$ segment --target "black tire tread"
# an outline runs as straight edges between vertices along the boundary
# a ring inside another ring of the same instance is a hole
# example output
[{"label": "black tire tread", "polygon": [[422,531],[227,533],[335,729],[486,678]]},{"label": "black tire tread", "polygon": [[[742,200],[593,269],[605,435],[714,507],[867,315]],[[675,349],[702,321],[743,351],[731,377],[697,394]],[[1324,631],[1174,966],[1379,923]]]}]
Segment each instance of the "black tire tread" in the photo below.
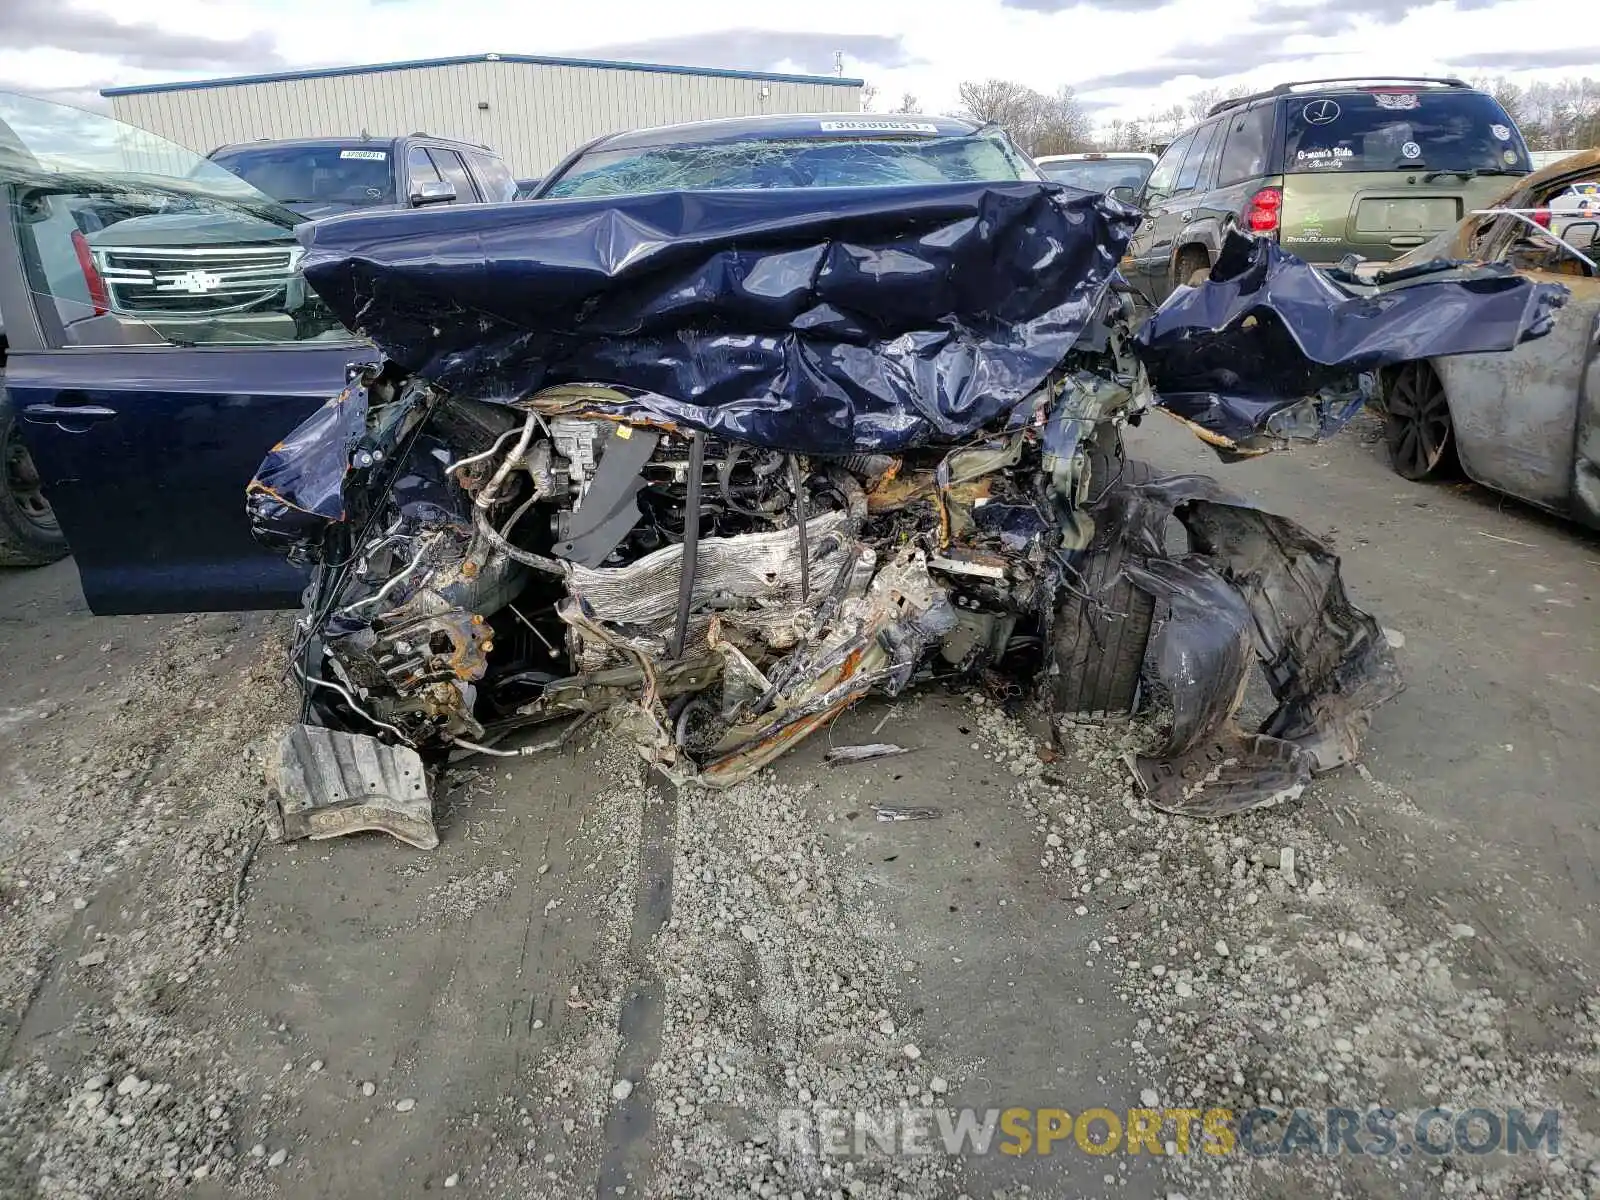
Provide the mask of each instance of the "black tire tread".
[{"label": "black tire tread", "polygon": [[1055,713],[1085,716],[1120,716],[1132,712],[1154,614],[1154,597],[1134,586],[1122,573],[1124,549],[1119,541],[1091,550],[1081,568],[1081,581],[1072,581],[1092,599],[1067,591],[1057,614],[1052,650],[1054,661],[1053,700]]}]

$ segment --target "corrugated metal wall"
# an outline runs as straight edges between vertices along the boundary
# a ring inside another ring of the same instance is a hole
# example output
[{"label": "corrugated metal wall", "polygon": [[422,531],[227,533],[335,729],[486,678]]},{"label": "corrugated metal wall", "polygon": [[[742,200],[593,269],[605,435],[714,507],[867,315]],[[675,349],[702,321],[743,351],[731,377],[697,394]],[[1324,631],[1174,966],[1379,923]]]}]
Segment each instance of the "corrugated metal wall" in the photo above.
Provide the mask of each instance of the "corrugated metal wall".
[{"label": "corrugated metal wall", "polygon": [[243,84],[200,87],[112,96],[113,116],[206,154],[220,145],[262,138],[368,134],[390,136],[419,131],[492,146],[521,177],[542,174],[570,150],[592,137],[625,129],[728,116],[792,112],[859,111],[859,87],[635,70],[488,61]]}]

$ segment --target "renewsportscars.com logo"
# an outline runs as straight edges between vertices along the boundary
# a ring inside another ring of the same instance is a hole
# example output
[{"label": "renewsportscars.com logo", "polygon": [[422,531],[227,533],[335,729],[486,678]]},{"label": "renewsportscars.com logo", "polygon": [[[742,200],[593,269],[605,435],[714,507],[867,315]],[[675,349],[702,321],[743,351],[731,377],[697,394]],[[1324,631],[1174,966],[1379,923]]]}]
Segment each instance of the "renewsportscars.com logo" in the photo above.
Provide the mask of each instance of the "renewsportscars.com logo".
[{"label": "renewsportscars.com logo", "polygon": [[777,1134],[780,1150],[794,1156],[846,1158],[876,1154],[895,1156],[1002,1154],[1016,1156],[1076,1152],[1099,1156],[1115,1154],[1253,1156],[1297,1155],[1392,1157],[1542,1153],[1554,1157],[1560,1150],[1561,1112],[1555,1109],[1431,1108],[1413,1114],[1375,1105],[1365,1108],[1288,1109],[1090,1108],[1075,1112],[1059,1108],[912,1108],[882,1111],[786,1109],[779,1112]]}]

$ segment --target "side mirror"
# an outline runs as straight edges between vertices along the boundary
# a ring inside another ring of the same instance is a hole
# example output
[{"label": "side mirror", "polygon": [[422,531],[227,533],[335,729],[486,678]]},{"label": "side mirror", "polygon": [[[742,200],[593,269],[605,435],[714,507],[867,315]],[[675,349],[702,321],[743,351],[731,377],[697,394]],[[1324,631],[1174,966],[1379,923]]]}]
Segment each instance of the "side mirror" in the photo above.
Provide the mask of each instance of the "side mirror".
[{"label": "side mirror", "polygon": [[448,181],[428,181],[415,186],[410,195],[411,204],[416,207],[453,202],[457,199],[457,192],[454,184]]},{"label": "side mirror", "polygon": [[1140,207],[1138,196],[1138,190],[1130,185],[1120,185],[1110,189],[1108,195],[1112,198],[1136,208]]}]

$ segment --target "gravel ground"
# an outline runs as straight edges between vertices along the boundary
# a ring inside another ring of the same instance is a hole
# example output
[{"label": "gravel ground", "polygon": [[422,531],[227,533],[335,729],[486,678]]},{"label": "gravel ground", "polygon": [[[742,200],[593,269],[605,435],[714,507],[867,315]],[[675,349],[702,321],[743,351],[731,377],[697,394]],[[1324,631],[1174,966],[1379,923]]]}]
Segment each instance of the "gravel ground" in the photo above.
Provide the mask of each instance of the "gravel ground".
[{"label": "gravel ground", "polygon": [[[867,705],[754,781],[722,794],[664,786],[605,735],[548,759],[467,765],[440,803],[441,848],[422,854],[382,837],[259,847],[262,757],[292,706],[278,682],[285,622],[260,616],[97,620],[83,614],[69,566],[0,576],[0,649],[10,666],[0,706],[0,1196],[395,1196],[439,1189],[495,1197],[1600,1196],[1600,1001],[1593,944],[1600,842],[1590,783],[1600,769],[1593,542],[1468,490],[1422,490],[1387,477],[1359,434],[1341,444],[1231,470],[1238,483],[1324,532],[1335,512],[1353,592],[1395,629],[1411,690],[1378,716],[1363,767],[1319,780],[1293,805],[1212,824],[1166,816],[1134,797],[1123,762],[1138,728],[1066,726],[1056,739],[976,693]],[[779,1114],[946,1106],[1067,1108],[1561,1108],[1559,1155],[1421,1157],[1396,1152],[1384,1157],[1145,1155],[815,1157],[784,1142]],[[899,741],[905,756],[829,769],[821,762],[826,742]],[[1172,469],[1203,463],[1152,432],[1150,455]],[[881,805],[929,807],[924,821],[874,821]]]}]

